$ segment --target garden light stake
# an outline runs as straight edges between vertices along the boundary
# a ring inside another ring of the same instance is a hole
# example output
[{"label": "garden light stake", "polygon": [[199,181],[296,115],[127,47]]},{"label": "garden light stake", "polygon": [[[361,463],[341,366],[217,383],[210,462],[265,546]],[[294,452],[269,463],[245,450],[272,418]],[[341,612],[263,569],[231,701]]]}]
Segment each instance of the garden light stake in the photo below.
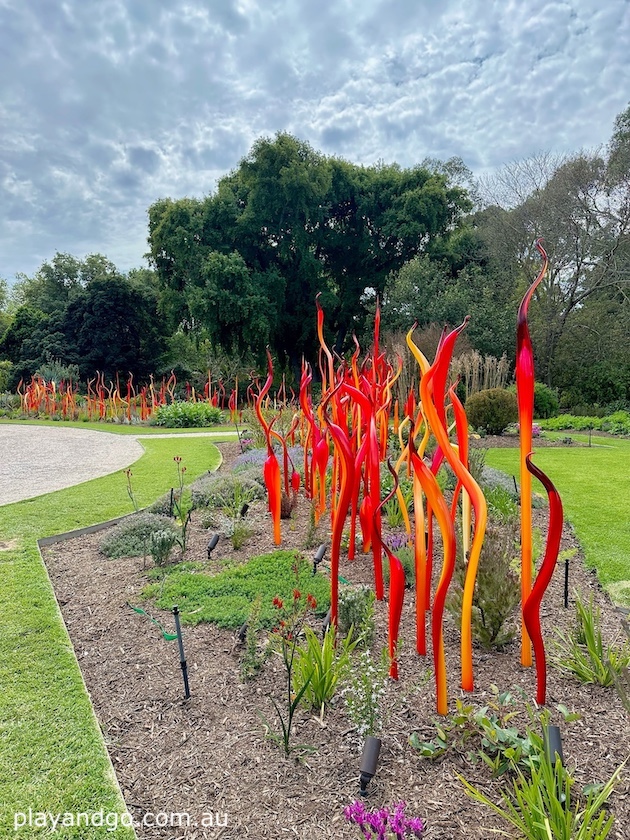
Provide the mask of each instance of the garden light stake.
[{"label": "garden light stake", "polygon": [[187,669],[187,663],[184,652],[178,606],[173,606],[172,611],[174,616],[179,650],[180,658],[180,663],[182,671],[185,693],[185,699],[190,699],[190,693]]}]

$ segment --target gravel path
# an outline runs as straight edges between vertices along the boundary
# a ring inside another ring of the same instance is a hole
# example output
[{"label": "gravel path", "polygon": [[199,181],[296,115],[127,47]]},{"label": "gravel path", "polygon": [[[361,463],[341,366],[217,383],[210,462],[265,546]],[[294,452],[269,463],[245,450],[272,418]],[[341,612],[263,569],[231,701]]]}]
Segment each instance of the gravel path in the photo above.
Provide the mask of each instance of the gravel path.
[{"label": "gravel path", "polygon": [[[125,468],[140,458],[145,451],[138,439],[152,437],[162,437],[168,435],[122,435],[104,432],[72,428],[60,428],[1,424],[0,429],[0,506],[72,486]],[[192,436],[185,433],[177,436]]]}]

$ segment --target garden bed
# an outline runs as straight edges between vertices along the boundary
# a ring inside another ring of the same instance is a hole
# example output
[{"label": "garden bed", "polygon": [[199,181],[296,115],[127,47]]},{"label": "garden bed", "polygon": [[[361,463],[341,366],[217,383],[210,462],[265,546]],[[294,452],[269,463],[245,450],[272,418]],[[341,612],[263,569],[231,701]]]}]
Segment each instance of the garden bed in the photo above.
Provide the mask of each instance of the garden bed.
[{"label": "garden bed", "polygon": [[[316,714],[299,709],[293,741],[316,748],[300,758],[288,758],[266,737],[260,714],[274,727],[277,723],[270,697],[281,698],[283,671],[278,656],[270,657],[258,678],[244,684],[239,674],[241,648],[236,634],[208,625],[183,628],[192,697],[185,702],[176,641],[164,641],[157,627],[127,605],[143,606],[172,633],[172,617],[140,599],[147,581],[143,558],[108,560],[99,550],[100,534],[70,540],[45,549],[45,561],[129,810],[139,821],[146,812],[189,812],[193,820],[212,812],[229,825],[215,828],[138,828],[139,840],[154,838],[257,838],[359,838],[359,830],[346,824],[342,809],[357,797],[361,742],[338,699],[320,722]],[[421,759],[408,740],[413,731],[424,741],[435,737],[435,691],[431,656],[416,656],[413,593],[407,591],[401,625],[400,682],[389,686],[381,757],[366,803],[375,807],[406,800],[408,816],[420,816],[427,821],[426,837],[444,840],[485,840],[507,825],[467,796],[457,773],[499,800],[501,785],[481,760],[471,763],[461,751],[452,750],[440,760]],[[580,784],[606,780],[626,758],[630,745],[630,721],[615,689],[584,685],[550,667],[548,687],[549,707],[563,731],[565,758]],[[444,616],[450,709],[458,697],[479,707],[493,700],[494,686],[535,697],[535,669],[520,667],[518,642],[499,653],[474,649],[475,691],[466,695],[459,690],[459,631],[449,615]],[[186,559],[204,561],[211,570],[273,550],[270,524],[264,501],[253,503],[247,516],[256,533],[238,552],[223,539],[207,562],[208,532],[199,527],[196,513]],[[571,561],[571,589],[593,596],[601,611],[607,639],[621,638],[621,618],[577,554]],[[563,608],[563,569],[558,568],[544,601],[541,616],[546,640],[551,640],[554,628],[570,628],[575,610]],[[309,525],[309,505],[301,499],[293,520],[283,522],[283,547],[303,550]],[[617,817],[611,838],[622,840],[630,823],[630,788],[626,771],[610,802]],[[354,563],[343,562],[339,573],[353,583],[372,583],[371,558],[361,556]],[[378,603],[376,651],[386,643],[387,605]],[[565,725],[554,708],[558,702],[581,714],[581,719]],[[571,529],[565,525],[562,549],[576,545]],[[227,469],[236,446],[221,444]],[[545,511],[533,512],[544,527]],[[528,721],[519,701],[520,723]],[[318,543],[328,537],[322,523]]]}]

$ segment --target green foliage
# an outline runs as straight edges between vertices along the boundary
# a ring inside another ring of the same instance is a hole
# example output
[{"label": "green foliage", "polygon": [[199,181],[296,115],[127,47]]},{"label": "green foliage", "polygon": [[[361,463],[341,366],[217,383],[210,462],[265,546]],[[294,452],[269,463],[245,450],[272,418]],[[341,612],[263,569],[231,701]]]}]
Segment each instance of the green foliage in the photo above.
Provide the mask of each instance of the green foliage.
[{"label": "green foliage", "polygon": [[[514,628],[506,628],[505,624],[512,615],[520,602],[521,595],[519,578],[510,564],[518,555],[517,541],[518,537],[518,524],[514,521],[499,526],[489,523],[479,561],[473,598],[472,621],[472,635],[486,648],[501,648],[511,641],[515,633]],[[465,569],[463,561],[459,557],[456,569],[453,589],[446,602],[446,608],[458,623],[461,618]]]},{"label": "green foliage", "polygon": [[[501,693],[492,685],[493,699],[479,709],[456,698],[456,710],[435,724],[436,737],[428,741],[422,741],[416,732],[411,734],[410,743],[423,757],[434,759],[441,758],[447,751],[455,751],[474,764],[480,760],[489,767],[494,777],[517,772],[530,773],[533,767],[538,767],[543,759],[545,750],[544,739],[540,733],[550,724],[550,711],[534,712],[528,704],[526,708],[531,723],[522,734],[513,724],[517,711],[513,694],[507,691]],[[578,720],[580,716],[570,712],[564,705],[558,704],[557,708],[566,722]]]},{"label": "green foliage", "polygon": [[259,633],[261,629],[260,617],[262,608],[262,596],[258,595],[253,601],[247,618],[244,648],[240,661],[240,673],[243,681],[248,681],[254,678],[260,671],[269,655],[271,650],[269,646],[265,646],[261,652],[259,648]]},{"label": "green foliage", "polygon": [[468,461],[468,469],[471,475],[478,485],[482,486],[484,475],[485,461],[487,452],[487,448],[477,447],[473,447],[469,450]]},{"label": "green foliage", "polygon": [[375,661],[370,650],[365,648],[354,661],[344,680],[343,696],[347,713],[361,737],[373,736],[378,735],[383,726],[382,706],[386,695],[389,679],[390,660],[387,649],[383,649],[379,658]]},{"label": "green foliage", "polygon": [[149,551],[156,566],[161,566],[167,563],[172,549],[177,542],[178,536],[173,530],[159,530],[151,532],[149,539]]},{"label": "green foliage", "polygon": [[220,424],[223,420],[221,409],[205,402],[176,401],[170,404],[159,407],[155,415],[155,425],[173,428],[205,427]]},{"label": "green foliage", "polygon": [[228,516],[221,512],[214,511],[205,515],[202,520],[202,526],[212,528],[225,536],[230,542],[235,551],[240,549],[248,540],[253,535],[253,530],[245,519],[238,513],[233,516]]},{"label": "green foliage", "polygon": [[603,418],[602,423],[602,431],[608,432],[611,434],[626,435],[630,434],[630,412],[622,410],[620,410]]},{"label": "green foliage", "polygon": [[518,414],[516,395],[506,389],[490,389],[472,394],[466,402],[466,411],[470,425],[476,429],[484,429],[487,434],[500,435],[509,424],[516,421]]},{"label": "green foliage", "polygon": [[11,361],[7,360],[2,360],[0,363],[0,394],[5,393],[8,389],[12,377],[13,365]]},{"label": "green foliage", "polygon": [[144,556],[149,552],[151,535],[156,532],[171,532],[175,538],[180,534],[172,520],[167,517],[151,513],[141,512],[127,518],[106,533],[101,541],[100,550],[109,558]]},{"label": "green foliage", "polygon": [[215,575],[188,571],[177,566],[169,566],[169,574],[165,576],[159,568],[149,573],[149,577],[157,577],[158,581],[147,586],[144,591],[145,597],[154,597],[158,607],[169,610],[174,602],[179,605],[183,622],[190,624],[209,622],[227,629],[238,629],[247,620],[253,600],[260,594],[263,600],[260,619],[262,627],[270,629],[276,617],[272,605],[273,598],[277,595],[286,600],[290,597],[296,582],[293,567],[297,559],[300,580],[308,580],[308,588],[317,601],[316,615],[324,616],[330,605],[330,583],[323,575],[312,575],[312,566],[306,559],[290,551],[276,551],[270,554],[254,557],[245,564],[228,568]]},{"label": "green foliage", "polygon": [[243,504],[249,504],[256,499],[263,498],[265,494],[265,489],[260,479],[260,472],[257,479],[250,475],[240,472],[216,476],[211,474],[203,477],[195,482],[191,488],[193,507],[198,508],[220,508],[229,514],[240,513]]},{"label": "green foliage", "polygon": [[468,793],[475,801],[486,805],[505,820],[528,840],[603,840],[609,835],[615,819],[604,807],[618,780],[621,768],[617,769],[610,779],[602,786],[593,786],[587,794],[577,795],[574,791],[575,781],[557,756],[554,764],[543,755],[538,765],[531,767],[531,775],[519,771],[510,788],[502,792],[502,805],[498,805],[481,791],[459,776]]},{"label": "green foliage", "polygon": [[217,528],[231,541],[233,548],[237,550],[242,547],[253,533],[244,516],[251,502],[263,496],[265,491],[263,485],[256,480],[245,475],[232,473],[214,478],[210,475],[195,483],[192,489],[193,506],[207,508],[202,520],[202,526]]},{"label": "green foliage", "polygon": [[309,626],[304,626],[305,645],[297,646],[293,672],[293,689],[296,694],[302,693],[306,701],[314,708],[323,710],[329,704],[337,689],[337,685],[347,672],[350,665],[350,655],[359,641],[353,640],[351,632],[337,645],[334,626],[329,625],[321,642],[313,630]]},{"label": "green foliage", "polygon": [[176,462],[178,485],[172,492],[173,508],[173,514],[179,528],[179,534],[177,540],[183,556],[187,548],[188,531],[192,509],[192,503],[189,489],[185,487],[185,476],[187,469],[182,463],[182,456],[176,456],[172,459]]},{"label": "green foliage", "polygon": [[556,391],[543,383],[536,380],[534,387],[534,418],[539,419],[552,417],[558,413],[559,403],[558,397]]},{"label": "green foliage", "polygon": [[[397,493],[385,505],[383,509],[384,519],[390,528],[396,528],[404,525],[403,513],[401,509],[400,502]],[[399,489],[403,497],[403,503],[409,514],[413,509],[413,482],[409,479],[405,478],[401,478],[399,485]],[[388,470],[381,479],[381,492],[384,496],[389,493],[393,486],[393,477]]]},{"label": "green foliage", "polygon": [[[283,747],[286,757],[293,749],[304,750],[305,746],[292,747],[290,741],[293,719],[298,706],[307,690],[314,673],[302,671],[302,682],[298,689],[294,690],[294,669],[298,647],[298,641],[305,627],[308,614],[317,604],[311,593],[303,597],[299,589],[295,588],[287,604],[280,596],[275,596],[272,603],[277,612],[278,622],[272,633],[272,643],[282,656],[285,673],[285,687],[284,698],[285,710],[281,710],[280,706],[273,696],[271,700],[281,726],[281,734],[275,733],[265,720],[266,734],[277,744]],[[299,583],[299,571],[297,561],[293,566],[296,582]]]},{"label": "green foliage", "polygon": [[586,431],[591,430],[604,431],[616,435],[630,435],[630,412],[619,410],[605,417],[564,414],[545,420],[540,421],[541,428],[548,431],[558,431],[565,430]]},{"label": "green foliage", "polygon": [[77,383],[80,377],[78,364],[64,364],[59,358],[55,358],[47,354],[46,362],[38,367],[34,374],[41,376],[47,383],[54,382],[58,385],[61,381]]},{"label": "green foliage", "polygon": [[[245,407],[242,413],[242,422],[247,427],[249,437],[252,439],[254,448],[261,449],[266,447],[266,437],[263,429],[259,421],[255,411],[251,408]],[[262,412],[268,422],[276,415],[275,414],[263,409]]]},{"label": "green foliage", "polygon": [[[221,179],[214,194],[205,199],[159,200],[149,210],[150,253],[164,289],[162,304],[172,325],[185,319],[199,324],[215,346],[246,348],[261,358],[268,343],[274,355],[298,372],[300,357],[316,358],[317,339],[312,303],[316,293],[322,290],[327,329],[337,336],[340,352],[346,336],[363,325],[367,309],[363,293],[368,286],[382,293],[388,274],[437,241],[447,239],[470,204],[466,191],[456,183],[454,173],[420,166],[405,170],[396,165],[362,167],[320,154],[306,143],[284,132],[271,139],[261,137],[236,169]],[[380,242],[378,260],[373,257],[374,242]]]},{"label": "green foliage", "polygon": [[485,496],[488,507],[488,513],[493,519],[506,524],[514,520],[518,517],[518,505],[513,495],[506,488],[501,485],[497,485],[485,491]]},{"label": "green foliage", "polygon": [[572,674],[583,683],[594,683],[603,686],[613,686],[616,680],[630,664],[630,644],[627,640],[622,646],[605,645],[602,637],[600,609],[595,607],[592,596],[587,605],[577,596],[576,601],[576,626],[568,635],[557,631],[556,646],[557,650],[556,663],[559,668]]},{"label": "green foliage", "polygon": [[[63,340],[59,349],[53,345],[49,351],[54,356],[61,356],[63,361],[78,364],[83,381],[94,376],[95,371],[101,371],[107,380],[114,380],[117,372],[125,374],[132,372],[136,380],[146,380],[158,365],[162,350],[161,322],[157,315],[157,300],[154,294],[131,284],[111,266],[111,274],[93,279],[69,303],[62,316],[60,326]],[[49,335],[53,337],[54,317],[50,316]]]},{"label": "green foliage", "polygon": [[373,642],[375,631],[375,604],[376,598],[374,592],[368,587],[363,585],[356,587],[345,587],[340,590],[338,602],[338,621],[340,636],[347,637],[352,629],[359,645],[369,648]]},{"label": "green foliage", "polygon": [[[406,545],[393,551],[394,555],[399,559],[402,565],[405,576],[405,586],[408,588],[415,586],[415,549],[411,546]],[[385,583],[389,584],[390,577],[389,560],[387,556],[383,557],[383,571]]]}]

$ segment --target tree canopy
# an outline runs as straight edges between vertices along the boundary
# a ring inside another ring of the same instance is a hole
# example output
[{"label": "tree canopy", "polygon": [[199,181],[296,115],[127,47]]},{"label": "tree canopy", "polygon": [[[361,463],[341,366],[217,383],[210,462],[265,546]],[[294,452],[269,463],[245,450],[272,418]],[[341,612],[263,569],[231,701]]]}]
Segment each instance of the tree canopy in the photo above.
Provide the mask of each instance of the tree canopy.
[{"label": "tree canopy", "polygon": [[285,133],[258,140],[236,170],[220,180],[216,192],[205,199],[159,200],[149,210],[149,239],[151,259],[163,288],[163,307],[172,324],[184,323],[204,329],[212,341],[227,349],[244,345],[260,356],[268,343],[280,359],[296,368],[302,353],[312,357],[316,350],[314,299],[320,292],[337,350],[342,350],[351,332],[361,328],[366,312],[364,297],[366,288],[382,295],[388,275],[417,254],[429,253],[438,241],[448,237],[472,205],[464,188],[451,182],[448,173],[420,166],[405,170],[396,165],[363,167],[318,153],[307,144]]},{"label": "tree canopy", "polygon": [[13,363],[11,382],[13,386],[21,379],[28,379],[41,367],[54,360],[63,365],[77,365],[83,379],[92,378],[97,370],[109,378],[114,378],[117,372],[146,378],[158,366],[163,348],[162,332],[157,315],[157,296],[146,279],[134,274],[128,278],[119,273],[115,266],[102,255],[91,255],[81,260],[66,254],[56,254],[50,262],[45,263],[32,278],[23,277],[14,293],[17,306],[0,342],[0,357]]},{"label": "tree canopy", "polygon": [[149,209],[149,269],[135,269],[124,275],[105,257],[96,253],[81,259],[58,252],[31,277],[22,277],[10,294],[0,280],[0,364],[12,384],[53,360],[79,367],[83,379],[101,370],[109,377],[130,371],[138,378],[175,369],[181,379],[204,380],[208,367],[232,376],[262,362],[268,345],[278,362],[276,369],[298,373],[301,357],[317,358],[315,298],[320,293],[330,342],[340,354],[351,346],[351,334],[364,335],[377,298],[382,302],[382,331],[406,332],[415,321],[432,335],[471,316],[466,334],[468,345],[486,355],[514,357],[517,304],[540,268],[534,240],[543,236],[551,266],[529,309],[538,378],[561,391],[565,404],[630,402],[630,106],[618,116],[607,148],[559,157],[545,154],[511,164],[478,185],[460,158],[443,162],[430,158],[408,169],[391,163],[363,166],[325,155],[287,133],[257,140],[248,155],[204,198],[159,199]]}]

